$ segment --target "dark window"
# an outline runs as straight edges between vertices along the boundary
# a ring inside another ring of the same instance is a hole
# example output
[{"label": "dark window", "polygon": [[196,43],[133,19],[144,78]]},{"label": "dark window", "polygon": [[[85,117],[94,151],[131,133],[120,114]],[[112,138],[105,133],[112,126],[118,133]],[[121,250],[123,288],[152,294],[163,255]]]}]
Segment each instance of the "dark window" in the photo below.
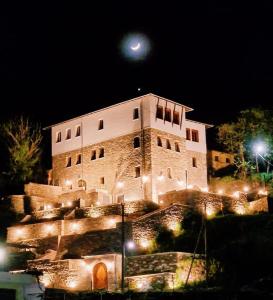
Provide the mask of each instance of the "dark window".
[{"label": "dark window", "polygon": [[56,138],[56,143],[62,142],[61,141],[61,131],[59,131],[58,133],[57,131]]},{"label": "dark window", "polygon": [[192,165],[193,167],[197,167],[197,160],[194,156],[192,159]]},{"label": "dark window", "polygon": [[100,177],[100,184],[104,184],[105,182],[104,177]]},{"label": "dark window", "polygon": [[217,161],[219,161],[219,156],[215,156],[215,161],[219,162]]},{"label": "dark window", "polygon": [[167,171],[167,177],[170,179],[172,179],[172,175],[171,168],[168,168]]},{"label": "dark window", "polygon": [[165,121],[171,122],[171,109],[167,108],[165,108]]},{"label": "dark window", "polygon": [[135,168],[135,178],[141,177],[140,176],[140,167],[138,166],[136,167]]},{"label": "dark window", "polygon": [[66,163],[66,167],[71,167],[72,163],[72,161],[71,157],[68,157]]},{"label": "dark window", "polygon": [[133,141],[133,147],[135,148],[139,148],[140,146],[140,138],[139,137],[135,137]]},{"label": "dark window", "polygon": [[171,150],[171,145],[169,139],[167,139],[166,142],[166,148],[170,150]]},{"label": "dark window", "polygon": [[66,134],[66,140],[71,139],[71,129],[67,129]]},{"label": "dark window", "polygon": [[180,152],[180,148],[178,142],[175,142],[175,150],[176,152]]},{"label": "dark window", "polygon": [[192,130],[192,141],[195,142],[199,142],[199,134],[198,130]]},{"label": "dark window", "polygon": [[160,147],[162,147],[162,141],[160,137],[157,137],[157,145]]},{"label": "dark window", "polygon": [[99,158],[103,158],[104,156],[104,148],[100,148],[99,151]]},{"label": "dark window", "polygon": [[133,113],[133,117],[134,121],[135,119],[139,119],[139,109],[138,108],[134,108]]},{"label": "dark window", "polygon": [[230,163],[230,158],[226,158],[226,163]]},{"label": "dark window", "polygon": [[99,123],[98,130],[102,130],[104,128],[104,124],[103,120],[99,120]]},{"label": "dark window", "polygon": [[186,128],[186,138],[187,140],[191,140],[191,130],[188,128]]},{"label": "dark window", "polygon": [[81,164],[82,157],[81,154],[78,154],[77,157],[76,164]]},{"label": "dark window", "polygon": [[96,160],[96,151],[94,150],[92,150],[91,155],[91,160]]},{"label": "dark window", "polygon": [[158,105],[157,108],[156,114],[156,118],[163,119],[163,107]]},{"label": "dark window", "polygon": [[77,137],[81,135],[81,126],[77,126],[76,128],[76,132],[75,136]]},{"label": "dark window", "polygon": [[179,112],[175,111],[173,113],[173,123],[179,125]]}]

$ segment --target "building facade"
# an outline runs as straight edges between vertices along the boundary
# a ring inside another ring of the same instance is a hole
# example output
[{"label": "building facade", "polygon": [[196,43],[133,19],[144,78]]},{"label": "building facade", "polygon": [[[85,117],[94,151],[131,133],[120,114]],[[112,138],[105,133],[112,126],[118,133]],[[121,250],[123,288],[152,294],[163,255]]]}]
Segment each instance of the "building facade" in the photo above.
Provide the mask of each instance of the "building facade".
[{"label": "building facade", "polygon": [[130,100],[51,126],[52,138],[52,157],[53,165],[50,183],[59,186],[66,190],[84,189],[88,191],[96,191],[100,193],[100,200],[101,204],[117,203],[123,199],[129,201],[142,199],[157,202],[159,195],[172,190],[183,189],[188,186],[194,186],[198,188],[207,188],[206,137],[206,129],[208,125],[187,119],[187,115],[192,109],[179,103],[152,94],[148,94],[143,96]]},{"label": "building facade", "polygon": [[218,171],[216,170],[222,169],[234,164],[234,154],[215,150],[210,150],[207,152],[208,162],[208,168],[213,172]]}]

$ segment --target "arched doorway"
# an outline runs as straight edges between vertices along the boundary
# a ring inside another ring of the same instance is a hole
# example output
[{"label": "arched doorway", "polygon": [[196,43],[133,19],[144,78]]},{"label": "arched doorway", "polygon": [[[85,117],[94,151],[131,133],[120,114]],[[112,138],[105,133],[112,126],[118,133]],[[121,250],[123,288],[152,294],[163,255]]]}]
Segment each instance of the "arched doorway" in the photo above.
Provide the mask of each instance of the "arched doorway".
[{"label": "arched doorway", "polygon": [[95,265],[93,269],[93,289],[95,290],[99,289],[103,289],[107,290],[108,288],[108,279],[107,268],[105,264],[103,263],[99,263]]},{"label": "arched doorway", "polygon": [[78,187],[80,187],[84,189],[85,191],[86,189],[86,185],[87,185],[85,180],[81,179],[78,181]]}]

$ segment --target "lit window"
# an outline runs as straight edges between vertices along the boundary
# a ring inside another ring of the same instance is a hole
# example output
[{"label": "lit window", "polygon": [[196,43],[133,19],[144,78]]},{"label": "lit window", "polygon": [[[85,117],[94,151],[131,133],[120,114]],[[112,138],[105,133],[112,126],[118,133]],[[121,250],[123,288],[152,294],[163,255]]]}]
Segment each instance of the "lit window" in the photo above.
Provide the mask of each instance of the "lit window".
[{"label": "lit window", "polygon": [[56,143],[62,142],[61,141],[61,131],[60,131],[56,133]]},{"label": "lit window", "polygon": [[163,119],[163,107],[158,105],[157,107],[156,114],[156,118]]},{"label": "lit window", "polygon": [[171,168],[168,168],[167,171],[167,177],[170,179],[172,179],[172,175]]},{"label": "lit window", "polygon": [[94,150],[92,150],[91,155],[91,160],[96,160],[96,151]]},{"label": "lit window", "polygon": [[179,112],[175,111],[173,113],[173,123],[179,125]]},{"label": "lit window", "polygon": [[226,163],[230,163],[230,158],[226,158]]},{"label": "lit window", "polygon": [[160,147],[162,147],[162,141],[160,137],[157,137],[157,145]]},{"label": "lit window", "polygon": [[76,164],[81,164],[82,159],[82,155],[80,154],[78,154],[77,157]]},{"label": "lit window", "polygon": [[192,141],[195,142],[199,142],[199,134],[198,130],[192,130]]},{"label": "lit window", "polygon": [[192,160],[192,165],[193,167],[197,167],[197,161],[196,157],[193,157]]},{"label": "lit window", "polygon": [[171,109],[167,108],[165,108],[165,121],[171,122]]},{"label": "lit window", "polygon": [[135,178],[139,178],[140,176],[140,166],[136,166],[138,167],[135,167]]},{"label": "lit window", "polygon": [[103,120],[99,120],[99,123],[98,130],[102,130],[104,128],[104,124]]},{"label": "lit window", "polygon": [[100,148],[99,151],[99,158],[103,158],[104,156],[104,148]]},{"label": "lit window", "polygon": [[72,161],[71,157],[68,157],[66,163],[66,167],[71,167],[72,163]]},{"label": "lit window", "polygon": [[178,142],[175,142],[175,150],[176,152],[180,152],[180,148]]},{"label": "lit window", "polygon": [[76,131],[75,136],[77,137],[81,136],[81,126],[79,125],[77,126],[76,127]]},{"label": "lit window", "polygon": [[71,139],[71,129],[67,129],[66,132],[66,140]]},{"label": "lit window", "polygon": [[187,140],[191,140],[191,130],[188,128],[186,128],[186,138]]},{"label": "lit window", "polygon": [[170,150],[171,150],[171,146],[170,141],[168,138],[166,141],[166,148]]},{"label": "lit window", "polygon": [[215,156],[215,161],[219,162],[217,161],[219,161],[219,156]]},{"label": "lit window", "polygon": [[135,148],[139,148],[140,146],[140,138],[139,137],[135,137],[133,141],[133,147]]},{"label": "lit window", "polygon": [[139,109],[138,108],[134,108],[133,113],[133,118],[134,120],[139,119]]},{"label": "lit window", "polygon": [[104,184],[105,182],[105,181],[104,177],[100,177],[100,184]]}]

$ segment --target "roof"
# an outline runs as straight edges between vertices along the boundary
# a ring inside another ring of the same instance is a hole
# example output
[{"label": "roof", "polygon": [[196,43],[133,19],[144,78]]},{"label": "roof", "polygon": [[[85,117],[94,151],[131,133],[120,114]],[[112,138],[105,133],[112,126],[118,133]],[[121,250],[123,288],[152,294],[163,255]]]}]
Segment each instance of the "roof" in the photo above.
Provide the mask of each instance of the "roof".
[{"label": "roof", "polygon": [[114,107],[137,100],[138,99],[143,98],[147,96],[153,96],[166,101],[170,102],[174,104],[179,105],[185,108],[187,112],[192,111],[193,111],[193,108],[187,106],[169,99],[162,97],[152,93],[150,93],[130,99],[110,106],[108,106],[104,108],[78,116],[61,122],[47,126],[48,127],[43,128],[43,130],[46,130],[64,123],[69,122],[76,119],[86,117],[86,116],[100,112]]}]

